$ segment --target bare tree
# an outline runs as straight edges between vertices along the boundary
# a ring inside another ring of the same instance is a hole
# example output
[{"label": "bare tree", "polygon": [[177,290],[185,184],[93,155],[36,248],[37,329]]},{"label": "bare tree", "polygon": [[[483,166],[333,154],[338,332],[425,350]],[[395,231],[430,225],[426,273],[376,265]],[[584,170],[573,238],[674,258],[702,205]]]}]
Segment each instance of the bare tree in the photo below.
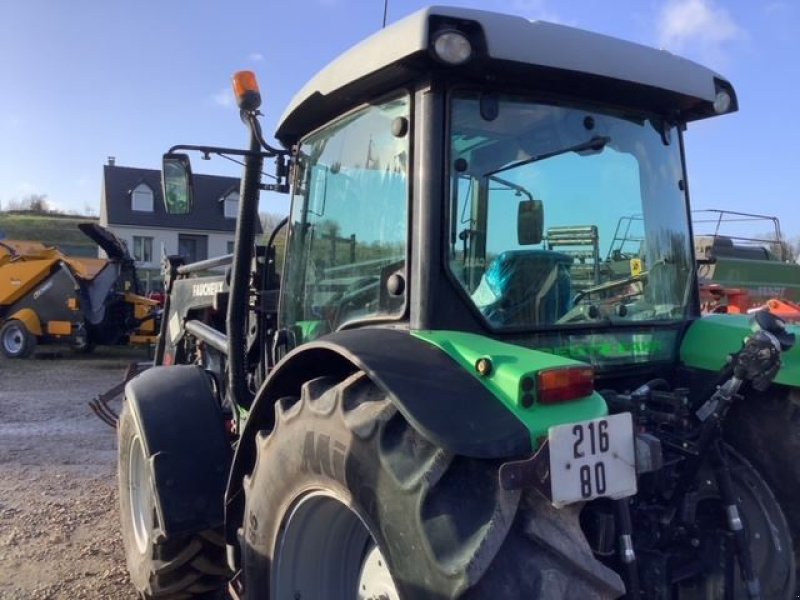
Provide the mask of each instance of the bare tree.
[{"label": "bare tree", "polygon": [[30,206],[30,210],[39,213],[45,213],[49,212],[50,207],[46,199],[48,197],[44,194],[32,194],[27,197]]},{"label": "bare tree", "polygon": [[284,217],[284,215],[273,213],[264,212],[259,214],[259,216],[264,234],[269,235],[272,231]]},{"label": "bare tree", "polygon": [[771,253],[783,260],[789,262],[795,262],[800,254],[800,235],[790,238],[785,234],[781,233],[779,238],[777,233],[769,232],[758,237],[764,240],[769,240],[768,244],[768,248]]},{"label": "bare tree", "polygon": [[[272,233],[280,222],[285,216],[280,214],[263,212],[259,214],[263,232],[263,238],[260,243],[266,244]],[[286,226],[275,237],[276,256],[278,256],[280,261],[284,251],[286,239]]]},{"label": "bare tree", "polygon": [[14,198],[8,201],[7,206],[7,210],[24,210],[42,214],[51,212],[49,205],[46,199],[48,195],[44,194],[37,194],[33,193],[19,199]]}]

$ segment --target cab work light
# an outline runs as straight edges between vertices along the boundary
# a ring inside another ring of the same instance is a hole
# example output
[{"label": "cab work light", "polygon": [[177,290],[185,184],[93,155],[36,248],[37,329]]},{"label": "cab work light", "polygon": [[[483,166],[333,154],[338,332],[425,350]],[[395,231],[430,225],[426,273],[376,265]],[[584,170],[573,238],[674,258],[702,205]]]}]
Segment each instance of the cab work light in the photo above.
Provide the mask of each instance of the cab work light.
[{"label": "cab work light", "polygon": [[731,107],[732,101],[730,94],[724,90],[719,90],[716,94],[713,104],[714,109],[717,114],[721,114],[725,113],[729,111]]},{"label": "cab work light", "polygon": [[472,45],[467,37],[461,32],[454,30],[443,30],[434,34],[432,43],[435,56],[444,63],[455,66],[463,64],[471,58],[473,50]]},{"label": "cab work light", "polygon": [[255,75],[252,71],[237,71],[232,78],[233,91],[238,105],[240,109],[248,111],[253,111],[259,108],[261,104],[261,98],[258,84]]},{"label": "cab work light", "polygon": [[550,405],[569,401],[590,395],[594,388],[594,372],[591,367],[581,366],[570,366],[543,370],[537,373],[536,399],[539,404]]}]

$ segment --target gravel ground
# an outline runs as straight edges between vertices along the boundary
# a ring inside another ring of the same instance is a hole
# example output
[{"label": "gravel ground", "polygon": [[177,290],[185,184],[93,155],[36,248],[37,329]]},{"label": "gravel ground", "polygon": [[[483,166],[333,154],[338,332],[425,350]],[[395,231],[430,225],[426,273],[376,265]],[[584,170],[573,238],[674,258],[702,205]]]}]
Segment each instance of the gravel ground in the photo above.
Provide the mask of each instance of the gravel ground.
[{"label": "gravel ground", "polygon": [[[136,598],[128,579],[119,532],[116,483],[116,432],[93,415],[87,404],[88,399],[121,381],[128,362],[147,360],[142,349],[98,349],[92,356],[77,356],[67,350],[55,355],[39,355],[29,360],[8,360],[0,355],[0,599],[101,599],[119,600]],[[119,409],[118,400],[111,405]]]}]

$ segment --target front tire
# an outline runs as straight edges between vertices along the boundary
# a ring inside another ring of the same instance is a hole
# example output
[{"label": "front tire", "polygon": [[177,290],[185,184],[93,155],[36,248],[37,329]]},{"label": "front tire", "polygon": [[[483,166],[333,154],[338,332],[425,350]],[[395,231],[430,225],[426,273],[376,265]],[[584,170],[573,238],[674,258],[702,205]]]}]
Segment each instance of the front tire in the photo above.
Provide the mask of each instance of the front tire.
[{"label": "front tire", "polygon": [[244,585],[248,599],[319,598],[343,599],[380,598],[426,599],[453,598],[616,598],[623,592],[617,576],[594,560],[577,522],[578,508],[556,511],[543,501],[498,488],[497,461],[456,457],[422,437],[362,371],[341,382],[323,377],[304,383],[300,398],[285,397],[275,404],[275,429],[257,434],[257,458],[251,474],[244,480],[245,502],[242,536]]},{"label": "front tire", "polygon": [[20,320],[12,319],[4,324],[0,330],[0,345],[6,357],[11,358],[25,358],[30,356],[33,352],[37,342],[36,338]]},{"label": "front tire", "polygon": [[118,468],[119,496],[123,543],[131,581],[141,598],[151,600],[211,599],[220,598],[228,577],[225,561],[224,539],[221,531],[209,530],[196,535],[165,538],[158,526],[155,508],[155,494],[166,492],[154,488],[144,439],[126,401],[120,417],[118,439]]}]

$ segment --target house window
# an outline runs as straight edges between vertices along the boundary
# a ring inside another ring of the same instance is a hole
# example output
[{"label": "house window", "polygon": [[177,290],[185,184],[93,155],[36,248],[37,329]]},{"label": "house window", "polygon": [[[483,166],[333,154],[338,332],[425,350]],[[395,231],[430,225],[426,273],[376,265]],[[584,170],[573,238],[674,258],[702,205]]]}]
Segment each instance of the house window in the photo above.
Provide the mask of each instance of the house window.
[{"label": "house window", "polygon": [[139,262],[148,263],[152,263],[152,251],[153,239],[152,237],[138,236],[133,236],[133,256],[135,261]]},{"label": "house window", "polygon": [[227,254],[232,254],[234,251],[234,241],[227,241],[227,251],[226,249]]},{"label": "house window", "polygon": [[153,212],[153,191],[146,183],[140,183],[131,191],[131,207],[133,211],[148,212]]},{"label": "house window", "polygon": [[222,198],[224,210],[224,217],[235,219],[238,215],[239,193],[236,191],[232,191]]},{"label": "house window", "polygon": [[208,241],[207,236],[201,235],[179,234],[178,239],[178,253],[182,256],[190,263],[206,259],[208,256]]}]

